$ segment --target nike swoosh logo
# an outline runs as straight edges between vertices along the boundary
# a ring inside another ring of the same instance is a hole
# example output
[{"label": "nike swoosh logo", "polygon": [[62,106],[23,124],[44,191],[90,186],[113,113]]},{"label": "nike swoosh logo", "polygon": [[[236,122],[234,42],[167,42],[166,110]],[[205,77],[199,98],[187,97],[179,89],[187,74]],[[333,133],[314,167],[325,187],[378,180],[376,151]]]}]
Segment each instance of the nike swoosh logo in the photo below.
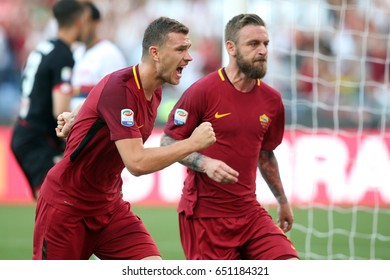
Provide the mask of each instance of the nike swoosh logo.
[{"label": "nike swoosh logo", "polygon": [[145,125],[141,125],[136,127],[141,128]]},{"label": "nike swoosh logo", "polygon": [[215,118],[217,119],[225,117],[231,114],[232,113],[228,113],[220,114],[217,112],[215,114]]}]

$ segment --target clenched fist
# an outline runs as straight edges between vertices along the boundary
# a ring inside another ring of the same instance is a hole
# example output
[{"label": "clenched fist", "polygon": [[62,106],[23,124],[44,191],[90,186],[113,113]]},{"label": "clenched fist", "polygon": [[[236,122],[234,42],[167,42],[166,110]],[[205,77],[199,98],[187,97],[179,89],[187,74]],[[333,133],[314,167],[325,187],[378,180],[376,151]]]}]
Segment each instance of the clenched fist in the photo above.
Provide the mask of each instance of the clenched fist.
[{"label": "clenched fist", "polygon": [[72,124],[73,124],[71,120],[71,113],[69,112],[64,112],[58,116],[57,119],[57,127],[55,128],[57,137],[62,138],[66,138],[68,135],[70,131]]},{"label": "clenched fist", "polygon": [[197,151],[204,149],[216,142],[216,139],[214,131],[210,122],[203,122],[193,131],[190,137],[190,139]]}]

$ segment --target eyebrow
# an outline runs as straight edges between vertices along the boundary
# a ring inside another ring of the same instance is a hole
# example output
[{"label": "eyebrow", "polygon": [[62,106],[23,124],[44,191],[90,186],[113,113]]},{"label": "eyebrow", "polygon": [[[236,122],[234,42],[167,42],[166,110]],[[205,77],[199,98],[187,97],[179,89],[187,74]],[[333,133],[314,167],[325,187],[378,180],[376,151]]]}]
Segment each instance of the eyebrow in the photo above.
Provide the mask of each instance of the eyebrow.
[{"label": "eyebrow", "polygon": [[193,45],[190,43],[188,44],[182,44],[174,48],[177,50],[187,49],[191,47]]},{"label": "eyebrow", "polygon": [[264,41],[260,39],[255,38],[257,39],[252,39],[247,41],[247,43],[251,43],[256,42],[260,43],[269,44],[270,40],[268,39],[269,40],[264,40]]}]

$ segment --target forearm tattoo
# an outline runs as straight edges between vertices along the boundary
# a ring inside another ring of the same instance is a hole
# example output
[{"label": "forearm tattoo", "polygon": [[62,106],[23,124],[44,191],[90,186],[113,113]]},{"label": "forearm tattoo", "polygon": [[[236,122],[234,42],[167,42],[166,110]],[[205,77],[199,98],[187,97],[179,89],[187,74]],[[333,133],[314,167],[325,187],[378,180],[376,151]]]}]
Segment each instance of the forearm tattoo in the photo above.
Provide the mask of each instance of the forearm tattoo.
[{"label": "forearm tattoo", "polygon": [[195,171],[201,172],[205,172],[204,168],[203,167],[202,168],[203,164],[204,155],[201,154],[197,152],[193,152],[193,153],[189,155],[185,158],[183,160],[179,161],[180,163]]},{"label": "forearm tattoo", "polygon": [[[202,172],[204,172],[203,165],[203,161],[205,156],[197,152],[194,152],[189,155],[179,162],[180,163],[189,168],[195,171]],[[162,146],[166,146],[171,144],[175,142],[177,142],[178,141],[168,136],[164,133],[163,133],[161,138],[160,145]]]},{"label": "forearm tattoo", "polygon": [[280,204],[287,202],[284,192],[283,187],[280,176],[277,160],[273,152],[274,151],[261,151],[258,163],[258,166],[261,174],[273,194]]}]

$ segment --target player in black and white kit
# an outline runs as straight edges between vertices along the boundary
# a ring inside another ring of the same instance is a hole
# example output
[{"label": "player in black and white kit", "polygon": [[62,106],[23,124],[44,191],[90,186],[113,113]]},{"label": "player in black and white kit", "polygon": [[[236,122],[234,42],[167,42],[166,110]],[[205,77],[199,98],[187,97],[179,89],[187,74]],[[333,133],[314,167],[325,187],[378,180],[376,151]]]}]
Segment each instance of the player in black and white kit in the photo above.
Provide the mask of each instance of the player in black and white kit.
[{"label": "player in black and white kit", "polygon": [[79,39],[85,15],[85,8],[82,3],[74,0],[62,0],[53,5],[53,13],[58,25],[57,38],[39,43],[37,47],[30,54],[23,72],[21,88],[22,92],[22,97],[19,116],[14,129],[11,144],[11,148],[28,181],[35,199],[38,195],[40,187],[48,171],[55,163],[56,158],[62,155],[64,148],[64,142],[56,136],[57,117],[60,113],[70,110],[70,102],[72,95],[71,78],[74,61],[70,46]]},{"label": "player in black and white kit", "polygon": [[93,87],[105,76],[110,73],[128,66],[125,57],[119,48],[112,42],[106,39],[102,39],[98,34],[98,29],[102,20],[101,14],[97,6],[92,1],[84,1],[84,3],[87,8],[86,14],[87,14],[86,20],[81,37],[82,44],[73,50],[73,56],[75,60],[75,64],[73,69],[72,82],[74,96],[71,101],[71,110],[74,110],[79,104],[83,102]]}]

